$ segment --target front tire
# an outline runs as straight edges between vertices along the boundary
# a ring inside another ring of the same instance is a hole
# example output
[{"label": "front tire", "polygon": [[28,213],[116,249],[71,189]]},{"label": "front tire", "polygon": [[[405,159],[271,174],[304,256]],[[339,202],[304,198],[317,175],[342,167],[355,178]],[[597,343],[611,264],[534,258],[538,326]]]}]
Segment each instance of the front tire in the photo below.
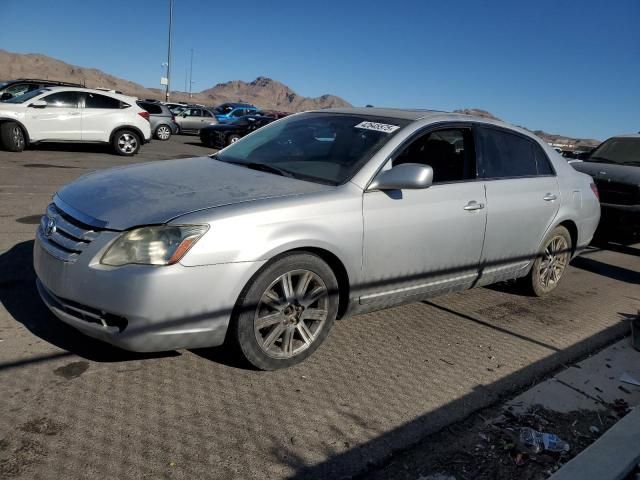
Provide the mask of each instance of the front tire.
[{"label": "front tire", "polygon": [[138,136],[134,131],[125,129],[117,132],[114,136],[112,142],[112,146],[116,154],[123,156],[131,156],[137,153],[140,147],[140,140]]},{"label": "front tire", "polygon": [[228,136],[226,140],[227,140],[227,145],[230,145],[240,140],[241,136],[236,134],[232,134]]},{"label": "front tire", "polygon": [[0,140],[5,149],[12,152],[22,152],[26,146],[25,134],[21,127],[15,122],[5,122],[0,125]]},{"label": "front tire", "polygon": [[166,125],[162,125],[158,126],[155,132],[155,138],[162,141],[166,141],[170,139],[172,132],[170,127]]},{"label": "front tire", "polygon": [[565,272],[571,258],[572,244],[571,236],[566,228],[562,226],[558,226],[549,234],[545,240],[541,251],[535,261],[527,278],[527,286],[534,295],[540,297],[548,294],[557,288]]},{"label": "front tire", "polygon": [[318,256],[308,253],[292,253],[275,260],[265,268],[252,280],[239,300],[233,326],[234,339],[245,359],[255,367],[262,370],[272,370],[289,367],[301,362],[311,355],[325,340],[337,315],[339,299],[337,280],[331,268]]}]

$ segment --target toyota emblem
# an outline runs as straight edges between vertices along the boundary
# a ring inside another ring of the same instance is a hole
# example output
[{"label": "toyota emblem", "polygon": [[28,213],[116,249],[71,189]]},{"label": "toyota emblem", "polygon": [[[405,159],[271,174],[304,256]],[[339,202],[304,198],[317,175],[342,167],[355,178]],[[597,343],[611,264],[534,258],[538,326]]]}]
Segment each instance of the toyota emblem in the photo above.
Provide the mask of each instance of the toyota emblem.
[{"label": "toyota emblem", "polygon": [[56,222],[54,218],[49,217],[44,231],[44,236],[49,237],[54,233],[56,232]]}]

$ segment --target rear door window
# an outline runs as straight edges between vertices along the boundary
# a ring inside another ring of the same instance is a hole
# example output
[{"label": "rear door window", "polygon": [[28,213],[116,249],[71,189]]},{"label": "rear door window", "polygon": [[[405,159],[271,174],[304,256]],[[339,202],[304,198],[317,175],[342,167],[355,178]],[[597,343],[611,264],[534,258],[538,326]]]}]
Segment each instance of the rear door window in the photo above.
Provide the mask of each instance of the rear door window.
[{"label": "rear door window", "polygon": [[145,109],[148,113],[156,115],[157,114],[162,114],[162,109],[160,105],[152,103],[144,102],[138,102],[138,104],[141,108]]},{"label": "rear door window", "polygon": [[85,99],[85,108],[104,109],[118,109],[122,107],[122,103],[118,100],[114,98],[103,95],[92,93],[87,92]]},{"label": "rear door window", "polygon": [[546,157],[535,142],[517,134],[498,129],[483,127],[478,127],[478,136],[483,149],[479,169],[480,176],[487,179],[514,178],[552,174],[551,168]]}]

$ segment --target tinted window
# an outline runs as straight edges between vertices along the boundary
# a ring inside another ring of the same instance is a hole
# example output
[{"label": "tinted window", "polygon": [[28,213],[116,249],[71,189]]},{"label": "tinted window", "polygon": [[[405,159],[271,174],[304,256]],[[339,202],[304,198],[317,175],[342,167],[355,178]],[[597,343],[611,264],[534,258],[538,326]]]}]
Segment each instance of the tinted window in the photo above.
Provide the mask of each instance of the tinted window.
[{"label": "tinted window", "polygon": [[231,115],[231,116],[236,117],[240,117],[245,115],[245,110],[243,109],[236,109]]},{"label": "tinted window", "polygon": [[87,93],[85,100],[85,108],[108,109],[117,109],[121,108],[121,102],[118,100],[111,97],[93,93]]},{"label": "tinted window", "polygon": [[413,141],[393,159],[393,166],[405,163],[417,163],[432,166],[434,173],[434,183],[452,182],[475,179],[476,175],[475,159],[471,129],[444,129],[425,134]]},{"label": "tinted window", "polygon": [[183,112],[184,113],[188,116],[196,117],[200,117],[202,116],[202,112],[200,109],[196,109],[192,108],[190,109],[188,109]]},{"label": "tinted window", "polygon": [[536,161],[537,173],[539,175],[554,175],[554,172],[551,166],[549,159],[540,146],[533,143],[534,152]]},{"label": "tinted window", "polygon": [[478,128],[479,134],[482,142],[483,150],[480,175],[485,178],[502,178],[532,176],[537,175],[536,157],[533,142],[523,137],[500,130],[487,128]]},{"label": "tinted window", "polygon": [[232,144],[215,157],[222,161],[244,164],[259,168],[259,164],[266,164],[296,178],[335,185],[344,183],[350,178],[386,143],[403,127],[409,123],[407,120],[343,114],[319,113],[304,113],[261,128],[239,142]]},{"label": "tinted window", "polygon": [[148,113],[153,114],[163,114],[162,109],[160,105],[152,103],[142,102],[138,102],[138,104],[141,108],[145,109]]},{"label": "tinted window", "polygon": [[78,108],[78,100],[79,96],[77,92],[57,92],[59,93],[54,93],[43,98],[42,100],[46,101],[48,107],[74,108]]},{"label": "tinted window", "polygon": [[203,111],[203,116],[206,117],[211,117],[213,116],[211,112],[207,110],[203,110],[202,113]]}]

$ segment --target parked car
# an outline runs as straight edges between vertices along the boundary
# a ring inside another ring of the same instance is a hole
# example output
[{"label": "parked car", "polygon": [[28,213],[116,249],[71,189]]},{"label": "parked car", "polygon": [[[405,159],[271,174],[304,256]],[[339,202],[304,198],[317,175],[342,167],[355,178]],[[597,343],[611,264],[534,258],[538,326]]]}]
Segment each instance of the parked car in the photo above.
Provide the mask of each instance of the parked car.
[{"label": "parked car", "polygon": [[22,151],[28,145],[33,145],[43,142],[110,143],[115,153],[128,156],[137,153],[141,144],[147,142],[151,137],[149,113],[138,106],[135,98],[91,89],[64,87],[46,87],[22,95],[0,103],[0,142],[5,149],[15,152]]},{"label": "parked car", "polygon": [[216,148],[221,149],[237,141],[246,135],[276,120],[275,117],[264,116],[260,115],[248,115],[239,118],[227,124],[221,124],[205,127],[200,130],[200,138],[203,144],[211,148]]},{"label": "parked car", "polygon": [[73,83],[50,80],[30,79],[19,79],[5,82],[0,87],[0,101],[5,101],[32,91],[46,87],[57,86],[82,87],[84,85]]},{"label": "parked car", "polygon": [[158,102],[148,101],[139,101],[136,103],[150,114],[149,118],[152,135],[157,139],[165,141],[169,139],[174,134],[178,133],[178,126],[175,121],[175,117],[168,107]]},{"label": "parked car", "polygon": [[572,166],[577,170],[592,176],[599,190],[602,210],[602,224],[599,231],[605,237],[614,230],[629,234],[635,234],[640,233],[640,133],[622,136],[612,137],[604,142],[593,151],[588,158],[583,161],[572,162]]},{"label": "parked car", "polygon": [[179,129],[179,133],[184,134],[188,133],[199,134],[200,130],[205,127],[210,125],[214,125],[218,123],[214,115],[211,110],[198,106],[190,106],[176,114],[175,118]]},{"label": "parked car", "polygon": [[174,115],[178,114],[179,112],[183,110],[187,107],[187,103],[177,103],[167,102],[165,103],[164,103]]},{"label": "parked car", "polygon": [[228,123],[242,116],[254,114],[258,111],[258,108],[253,105],[245,103],[225,103],[220,105],[214,109],[215,116],[219,123]]},{"label": "parked car", "polygon": [[325,340],[335,318],[519,277],[535,295],[544,296],[558,287],[571,257],[590,241],[601,214],[592,179],[570,167],[556,152],[528,131],[486,118],[434,112],[369,108],[323,110],[293,115],[266,126],[212,156],[142,164],[93,172],[58,190],[35,235],[34,262],[40,296],[55,315],[86,334],[133,351],[151,351],[216,346],[229,339],[253,365],[264,370],[288,367],[305,359]]}]

